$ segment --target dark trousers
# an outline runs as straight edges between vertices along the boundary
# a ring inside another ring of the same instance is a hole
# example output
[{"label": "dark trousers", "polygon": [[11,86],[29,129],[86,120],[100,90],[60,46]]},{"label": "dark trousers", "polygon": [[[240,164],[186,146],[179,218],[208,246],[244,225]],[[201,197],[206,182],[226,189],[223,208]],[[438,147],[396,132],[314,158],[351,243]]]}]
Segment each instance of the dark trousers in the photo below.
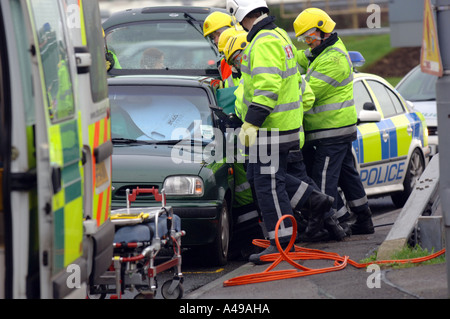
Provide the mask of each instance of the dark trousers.
[{"label": "dark trousers", "polygon": [[338,199],[338,185],[342,189],[348,204],[352,211],[356,213],[366,210],[368,207],[368,203],[366,194],[358,172],[355,166],[354,158],[352,154],[352,142],[340,143],[314,146],[306,145],[303,149],[303,154],[308,174],[315,182],[322,192],[335,198],[332,208],[336,211],[342,208],[343,201]]},{"label": "dark trousers", "polygon": [[[256,163],[249,162],[247,165],[247,179],[254,189],[263,220],[267,230],[270,240],[273,242],[275,238],[275,227],[278,221],[282,216],[287,214],[292,215],[293,211],[291,207],[290,200],[286,189],[287,169],[287,162],[288,152],[279,152],[277,157],[273,160],[278,160],[277,170],[273,169],[270,173],[267,169],[274,165],[270,162],[264,163],[258,158]],[[285,243],[289,241],[292,235],[293,228],[289,219],[285,219],[278,230],[278,236],[280,243]]]}]

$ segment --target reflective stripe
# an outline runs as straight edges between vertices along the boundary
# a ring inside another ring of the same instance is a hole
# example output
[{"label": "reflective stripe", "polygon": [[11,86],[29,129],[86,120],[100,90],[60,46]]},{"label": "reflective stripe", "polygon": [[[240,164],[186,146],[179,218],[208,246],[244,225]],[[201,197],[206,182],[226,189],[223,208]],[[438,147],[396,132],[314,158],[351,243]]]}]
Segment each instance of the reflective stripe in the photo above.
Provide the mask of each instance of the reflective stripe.
[{"label": "reflective stripe", "polygon": [[[286,103],[288,104],[282,104],[276,105],[273,111],[271,112],[274,113],[287,111],[294,110],[300,108],[300,104],[299,101],[295,101],[297,102]],[[301,100],[300,98],[300,102],[302,102]]]},{"label": "reflective stripe", "polygon": [[312,70],[306,75],[306,79],[308,82],[311,76],[315,78],[323,81],[332,86],[336,88],[338,87],[342,87],[347,85],[353,81],[353,73],[351,72],[349,76],[341,82],[338,81],[330,77],[329,76],[314,70]]},{"label": "reflective stripe", "polygon": [[349,206],[349,207],[353,208],[354,207],[358,207],[367,204],[368,202],[367,196],[362,197],[362,198],[350,201],[348,200],[347,202]]},{"label": "reflective stripe", "polygon": [[330,129],[322,131],[311,133],[307,133],[306,136],[306,141],[310,141],[318,139],[349,135],[356,132],[356,125],[355,125],[347,127],[334,129]]},{"label": "reflective stripe", "polygon": [[329,163],[330,158],[327,156],[325,159],[324,167],[323,168],[322,173],[321,190],[323,194],[327,193],[325,192],[326,186],[326,179],[327,171]]},{"label": "reflective stripe", "polygon": [[281,131],[281,134],[274,134],[276,132],[280,132],[278,131],[269,131],[273,134],[272,135],[268,137],[266,136],[258,136],[258,145],[272,145],[281,143],[285,143],[294,142],[299,140],[299,130],[297,130],[293,133],[291,133],[283,135]]},{"label": "reflective stripe", "polygon": [[260,217],[259,216],[258,211],[254,210],[249,212],[248,212],[239,216],[237,219],[237,223],[239,224],[252,219]]},{"label": "reflective stripe", "polygon": [[[285,237],[292,236],[293,228],[294,227],[287,227],[287,228],[283,226],[283,223],[281,223],[282,226],[283,227],[278,230],[278,236],[281,237]],[[275,239],[275,231],[270,231],[272,232],[268,232],[269,238],[270,239]]]},{"label": "reflective stripe", "polygon": [[251,187],[249,182],[245,182],[241,184],[236,186],[235,189],[236,192],[240,192],[244,191],[248,189],[250,189],[250,187]]},{"label": "reflective stripe", "polygon": [[278,94],[274,93],[270,91],[260,90],[256,89],[254,92],[254,96],[264,96],[276,101],[277,99],[278,101]]},{"label": "reflective stripe", "polygon": [[231,75],[227,78],[226,78],[224,82],[225,82],[225,87],[232,87],[236,86],[234,84],[232,75]]},{"label": "reflective stripe", "polygon": [[250,66],[242,65],[241,67],[241,71],[250,74],[250,71],[252,76],[263,74],[273,74],[278,75],[283,79],[287,78],[290,76],[294,75],[298,72],[298,68],[296,67],[288,68],[290,67],[286,66],[286,71],[283,71],[276,67],[257,67],[252,70],[250,70]]},{"label": "reflective stripe", "polygon": [[308,111],[304,113],[306,114],[316,114],[327,111],[330,111],[342,109],[348,107],[353,107],[354,105],[354,100],[352,99],[353,100],[348,100],[341,103],[336,103],[326,104],[318,106],[313,107]]},{"label": "reflective stripe", "polygon": [[308,188],[308,184],[302,181],[299,187],[294,195],[290,201],[290,203],[292,208],[296,208],[296,207],[302,198]]}]

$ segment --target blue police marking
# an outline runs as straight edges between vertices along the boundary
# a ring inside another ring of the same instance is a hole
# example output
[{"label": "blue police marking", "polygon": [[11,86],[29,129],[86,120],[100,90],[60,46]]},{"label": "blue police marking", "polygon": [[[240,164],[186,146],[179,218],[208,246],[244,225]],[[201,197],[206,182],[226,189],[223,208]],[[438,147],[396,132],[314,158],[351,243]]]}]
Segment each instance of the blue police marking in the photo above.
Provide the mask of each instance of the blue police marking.
[{"label": "blue police marking", "polygon": [[369,186],[379,186],[385,184],[395,183],[403,178],[405,171],[405,161],[400,163],[393,163],[381,165],[376,167],[366,168],[361,169],[360,174],[360,178],[364,185]]}]

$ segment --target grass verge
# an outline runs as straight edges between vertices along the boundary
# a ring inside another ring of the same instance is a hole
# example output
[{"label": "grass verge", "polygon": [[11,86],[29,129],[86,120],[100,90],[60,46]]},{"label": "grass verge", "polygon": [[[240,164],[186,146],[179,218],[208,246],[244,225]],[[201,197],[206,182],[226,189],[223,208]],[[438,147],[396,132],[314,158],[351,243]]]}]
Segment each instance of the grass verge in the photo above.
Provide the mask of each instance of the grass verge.
[{"label": "grass verge", "polygon": [[[390,259],[393,260],[401,260],[425,257],[435,253],[434,249],[430,252],[426,249],[424,249],[418,245],[414,247],[406,246],[401,250],[395,253]],[[379,266],[386,267],[391,267],[395,269],[412,267],[420,265],[427,265],[444,263],[446,262],[445,253],[435,258],[425,261],[418,263],[400,263],[384,264]],[[377,257],[376,251],[373,255],[360,261],[360,263],[368,263],[375,262]]]}]

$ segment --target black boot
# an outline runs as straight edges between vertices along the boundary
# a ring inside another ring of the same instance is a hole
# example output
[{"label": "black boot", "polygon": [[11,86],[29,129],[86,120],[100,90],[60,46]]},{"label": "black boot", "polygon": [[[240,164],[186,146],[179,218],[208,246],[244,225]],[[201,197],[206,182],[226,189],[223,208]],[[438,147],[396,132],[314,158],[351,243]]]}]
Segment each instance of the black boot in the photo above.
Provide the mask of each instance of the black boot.
[{"label": "black boot", "polygon": [[343,228],[339,223],[337,219],[334,215],[332,215],[324,220],[324,226],[330,235],[330,238],[339,241],[343,240],[347,235],[347,234]]},{"label": "black boot", "polygon": [[333,197],[327,195],[318,191],[314,190],[309,197],[305,205],[304,205],[311,213],[309,217],[308,225],[304,233],[308,236],[314,236],[318,232],[323,229],[323,223],[324,215],[329,212],[332,206],[334,200]]},{"label": "black boot", "polygon": [[333,197],[327,195],[315,190],[313,191],[302,208],[302,210],[306,210],[309,214],[307,227],[304,232],[299,232],[298,240],[304,242],[315,242],[327,240],[329,237],[329,233],[324,227],[324,215],[331,209],[333,201],[334,201]]},{"label": "black boot", "polygon": [[[271,240],[269,245],[266,249],[261,252],[257,254],[253,254],[249,256],[249,261],[254,263],[256,265],[261,265],[263,264],[273,262],[271,261],[261,261],[260,257],[271,254],[279,253],[278,249],[275,243]],[[287,248],[288,243],[280,243],[281,246],[283,250]],[[290,252],[294,252],[295,250],[295,246],[293,245],[290,251]]]},{"label": "black boot", "polygon": [[361,212],[357,213],[355,213],[356,217],[356,219],[355,223],[351,225],[351,228],[352,234],[372,234],[375,232],[372,220],[372,214],[370,208],[368,207],[367,209]]}]

